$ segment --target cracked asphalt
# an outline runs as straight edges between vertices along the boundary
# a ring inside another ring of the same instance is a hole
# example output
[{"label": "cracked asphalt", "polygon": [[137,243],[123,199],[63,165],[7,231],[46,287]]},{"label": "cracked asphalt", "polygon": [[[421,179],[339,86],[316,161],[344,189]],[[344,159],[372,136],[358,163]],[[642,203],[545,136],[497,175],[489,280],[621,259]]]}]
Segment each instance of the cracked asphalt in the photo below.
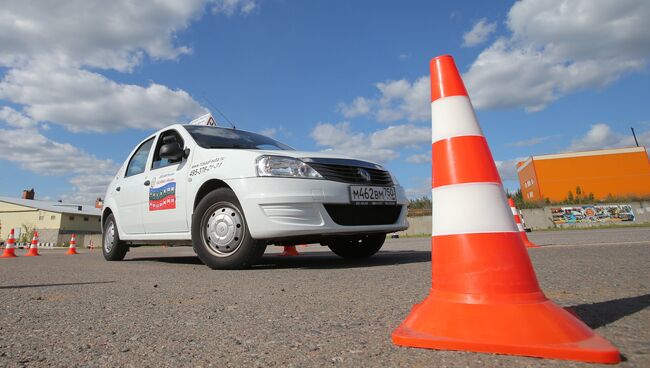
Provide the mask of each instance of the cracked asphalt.
[{"label": "cracked asphalt", "polygon": [[[99,250],[80,249],[80,256],[65,256],[63,250],[41,250],[42,256],[0,260],[0,366],[19,367],[25,366],[98,367],[112,366],[153,367],[192,366],[211,367],[312,367],[316,366],[367,367],[585,367],[593,364],[509,356],[402,348],[390,344],[390,334],[408,314],[412,306],[426,296],[430,283],[430,240],[426,238],[390,239],[375,257],[362,261],[347,261],[316,245],[298,247],[299,257],[279,257],[279,248],[269,248],[261,263],[250,270],[232,271],[213,271],[201,264],[190,248],[143,247],[131,250],[124,262],[105,262]],[[547,296],[563,306],[571,307],[584,321],[621,350],[624,359],[620,367],[650,367],[650,228],[627,228],[622,229],[534,232],[528,237],[544,247],[529,250],[540,283]]]}]

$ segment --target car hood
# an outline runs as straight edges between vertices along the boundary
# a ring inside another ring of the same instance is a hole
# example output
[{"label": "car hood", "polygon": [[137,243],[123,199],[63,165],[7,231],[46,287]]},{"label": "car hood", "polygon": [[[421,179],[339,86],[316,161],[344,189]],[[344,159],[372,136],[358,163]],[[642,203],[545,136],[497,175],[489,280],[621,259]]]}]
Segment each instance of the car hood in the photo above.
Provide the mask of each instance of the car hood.
[{"label": "car hood", "polygon": [[277,150],[252,150],[250,151],[261,155],[265,155],[284,156],[302,159],[308,158],[311,159],[322,159],[345,160],[358,161],[375,165],[381,167],[381,164],[374,162],[366,160],[359,159],[347,156],[330,152],[322,152],[300,151],[293,151],[285,150],[287,151]]}]

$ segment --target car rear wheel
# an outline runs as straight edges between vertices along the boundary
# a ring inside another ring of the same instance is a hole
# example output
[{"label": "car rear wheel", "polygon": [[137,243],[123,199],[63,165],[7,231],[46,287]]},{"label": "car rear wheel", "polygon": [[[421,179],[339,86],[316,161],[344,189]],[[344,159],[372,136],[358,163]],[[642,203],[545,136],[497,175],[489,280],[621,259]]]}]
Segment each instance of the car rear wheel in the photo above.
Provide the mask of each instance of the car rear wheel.
[{"label": "car rear wheel", "polygon": [[104,258],[108,261],[119,261],[123,260],[130,247],[124,242],[120,240],[118,229],[113,214],[110,214],[106,219],[103,230],[102,239],[102,249]]},{"label": "car rear wheel", "polygon": [[265,243],[254,239],[250,235],[246,221],[240,204],[234,192],[227,188],[219,188],[206,195],[199,203],[194,213],[192,221],[192,242],[194,250],[203,263],[213,269],[240,269],[249,267],[261,258],[266,247]]},{"label": "car rear wheel", "polygon": [[370,257],[380,250],[384,243],[386,235],[384,234],[369,234],[361,237],[351,238],[344,238],[331,240],[324,244],[328,246],[335,254],[344,258],[357,259]]}]

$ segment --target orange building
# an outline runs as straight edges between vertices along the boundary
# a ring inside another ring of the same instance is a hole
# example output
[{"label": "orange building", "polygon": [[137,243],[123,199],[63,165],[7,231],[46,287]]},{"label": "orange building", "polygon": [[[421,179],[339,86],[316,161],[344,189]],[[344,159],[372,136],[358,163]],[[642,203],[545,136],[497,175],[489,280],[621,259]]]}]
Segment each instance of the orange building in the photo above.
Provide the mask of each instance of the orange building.
[{"label": "orange building", "polygon": [[561,201],[566,199],[570,190],[576,196],[576,187],[580,187],[583,196],[593,193],[595,199],[605,199],[608,195],[617,196],[645,196],[650,195],[650,162],[645,147],[635,147],[633,148],[611,149],[532,156],[525,161],[517,163],[517,170],[523,197],[525,201],[539,201],[547,198],[553,201]]}]

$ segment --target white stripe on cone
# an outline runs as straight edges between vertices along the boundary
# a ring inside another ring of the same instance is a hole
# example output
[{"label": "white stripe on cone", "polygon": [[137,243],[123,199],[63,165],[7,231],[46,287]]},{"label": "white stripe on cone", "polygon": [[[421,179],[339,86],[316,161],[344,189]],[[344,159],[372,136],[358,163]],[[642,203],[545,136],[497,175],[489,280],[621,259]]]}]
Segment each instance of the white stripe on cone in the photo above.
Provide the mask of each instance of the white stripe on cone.
[{"label": "white stripe on cone", "polygon": [[432,195],[434,199],[432,208],[433,236],[474,233],[487,233],[518,232],[508,206],[506,196],[501,185],[496,183],[468,183],[449,185],[432,189]]},{"label": "white stripe on cone", "polygon": [[[483,136],[483,132],[477,122],[476,116],[468,96],[452,96],[439,99],[431,103],[432,121],[432,143],[444,139],[461,136]],[[453,120],[453,125],[448,122]]]}]

